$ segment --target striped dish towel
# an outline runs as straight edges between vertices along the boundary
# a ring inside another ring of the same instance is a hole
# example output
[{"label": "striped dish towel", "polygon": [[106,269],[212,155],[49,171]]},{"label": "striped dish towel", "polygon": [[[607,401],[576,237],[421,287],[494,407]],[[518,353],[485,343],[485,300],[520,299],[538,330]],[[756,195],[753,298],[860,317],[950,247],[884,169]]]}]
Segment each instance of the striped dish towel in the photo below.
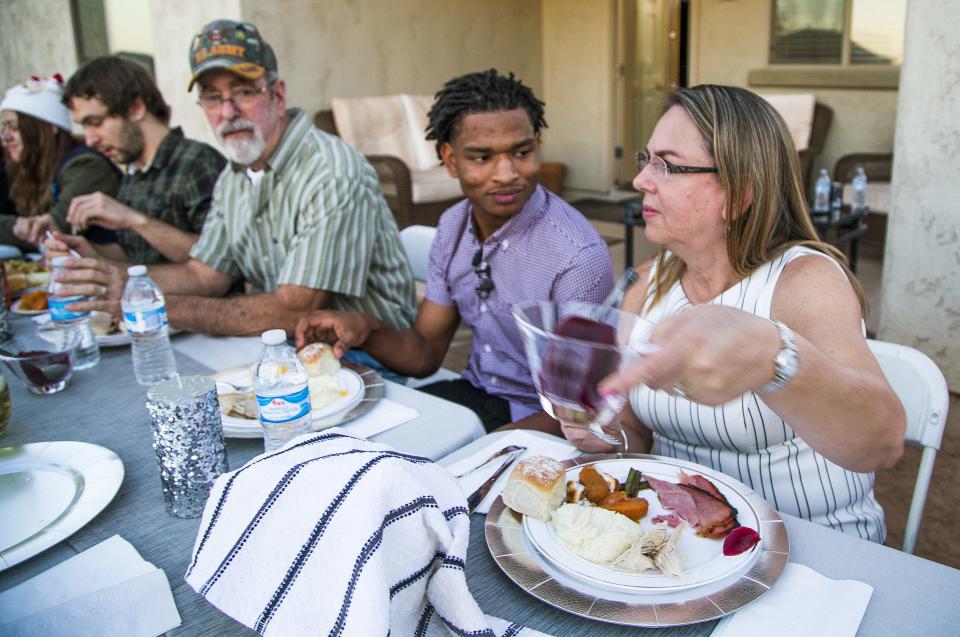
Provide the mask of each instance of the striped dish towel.
[{"label": "striped dish towel", "polygon": [[185,580],[221,611],[264,635],[418,635],[534,636],[543,634],[484,614],[469,593],[463,569],[469,538],[469,517],[460,487],[445,469],[424,458],[401,453],[387,446],[329,431],[297,438],[278,451],[257,457],[243,467],[218,478],[208,500]]}]

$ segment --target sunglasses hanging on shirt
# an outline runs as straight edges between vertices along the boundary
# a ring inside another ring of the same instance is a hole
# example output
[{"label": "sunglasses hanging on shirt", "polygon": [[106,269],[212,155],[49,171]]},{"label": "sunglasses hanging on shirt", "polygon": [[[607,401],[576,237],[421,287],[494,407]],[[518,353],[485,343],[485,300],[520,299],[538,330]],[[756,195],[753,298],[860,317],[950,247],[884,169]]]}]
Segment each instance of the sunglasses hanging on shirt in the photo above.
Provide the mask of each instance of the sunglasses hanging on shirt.
[{"label": "sunglasses hanging on shirt", "polygon": [[486,300],[495,288],[494,282],[492,280],[490,266],[483,258],[483,247],[482,243],[473,257],[472,262],[474,270],[479,282],[475,289],[477,296],[482,300]]}]

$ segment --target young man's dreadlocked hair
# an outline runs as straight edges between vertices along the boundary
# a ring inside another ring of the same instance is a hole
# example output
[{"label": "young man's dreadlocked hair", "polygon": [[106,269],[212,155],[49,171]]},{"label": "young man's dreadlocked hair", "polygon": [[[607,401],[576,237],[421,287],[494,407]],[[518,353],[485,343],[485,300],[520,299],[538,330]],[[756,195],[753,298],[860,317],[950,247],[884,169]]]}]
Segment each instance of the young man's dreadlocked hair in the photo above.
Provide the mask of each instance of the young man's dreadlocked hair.
[{"label": "young man's dreadlocked hair", "polygon": [[530,88],[526,86],[511,73],[507,76],[500,76],[495,68],[485,71],[466,74],[448,81],[436,95],[434,103],[429,113],[426,140],[436,140],[436,151],[439,158],[442,145],[452,140],[462,117],[469,114],[502,111],[523,108],[527,113],[536,134],[547,126],[543,116],[544,103],[536,98]]}]

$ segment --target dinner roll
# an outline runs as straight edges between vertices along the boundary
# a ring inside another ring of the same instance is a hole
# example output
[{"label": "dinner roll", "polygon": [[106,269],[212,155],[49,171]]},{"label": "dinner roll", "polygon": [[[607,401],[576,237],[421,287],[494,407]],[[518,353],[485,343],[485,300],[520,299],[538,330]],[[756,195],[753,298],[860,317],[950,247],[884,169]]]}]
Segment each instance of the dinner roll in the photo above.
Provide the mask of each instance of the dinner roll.
[{"label": "dinner roll", "polygon": [[504,502],[507,506],[517,512],[545,522],[549,520],[553,511],[563,503],[565,494],[565,472],[560,462],[544,456],[534,456],[520,460],[511,473],[502,494]]},{"label": "dinner roll", "polygon": [[332,376],[339,370],[341,366],[331,346],[325,343],[311,343],[299,351],[297,355],[305,367],[308,375],[312,377],[321,376]]}]

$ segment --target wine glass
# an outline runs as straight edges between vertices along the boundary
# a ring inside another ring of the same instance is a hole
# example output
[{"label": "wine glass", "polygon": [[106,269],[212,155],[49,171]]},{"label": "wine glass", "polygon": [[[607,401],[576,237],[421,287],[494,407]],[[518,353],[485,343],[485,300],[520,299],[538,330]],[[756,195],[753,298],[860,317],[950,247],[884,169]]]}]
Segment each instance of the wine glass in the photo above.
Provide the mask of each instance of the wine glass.
[{"label": "wine glass", "polygon": [[576,302],[531,301],[514,305],[514,318],[522,336],[532,377],[544,410],[567,428],[585,428],[605,443],[619,446],[624,445],[622,429],[617,416],[626,403],[627,397],[619,394],[601,396],[596,385],[605,377],[637,360],[641,356],[657,349],[648,341],[654,325],[635,315],[608,306]]}]

